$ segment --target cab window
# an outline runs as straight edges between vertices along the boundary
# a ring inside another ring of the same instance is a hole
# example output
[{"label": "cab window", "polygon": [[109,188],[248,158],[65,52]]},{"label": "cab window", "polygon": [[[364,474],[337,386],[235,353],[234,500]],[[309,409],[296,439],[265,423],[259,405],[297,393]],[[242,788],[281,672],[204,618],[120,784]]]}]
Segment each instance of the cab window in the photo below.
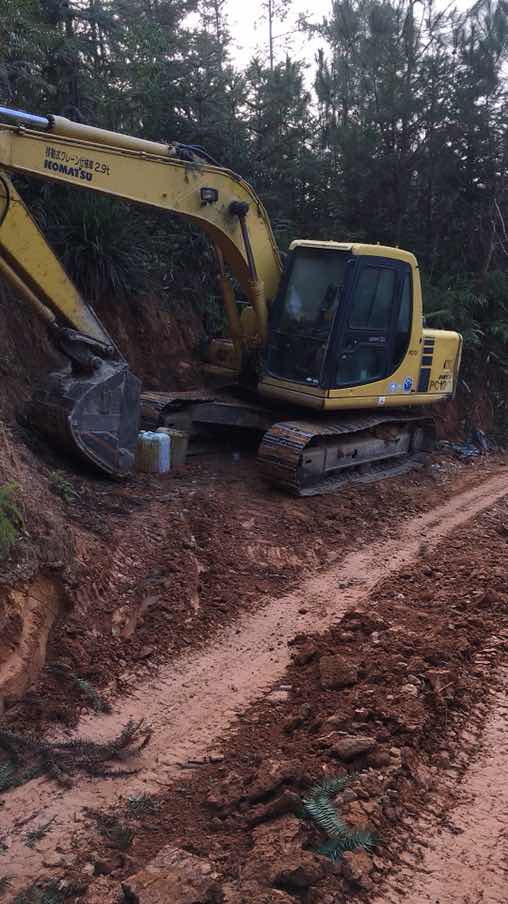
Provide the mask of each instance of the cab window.
[{"label": "cab window", "polygon": [[396,274],[393,270],[377,267],[365,267],[361,272],[356,286],[353,305],[350,320],[350,328],[355,329],[384,330],[389,329],[396,281]]}]

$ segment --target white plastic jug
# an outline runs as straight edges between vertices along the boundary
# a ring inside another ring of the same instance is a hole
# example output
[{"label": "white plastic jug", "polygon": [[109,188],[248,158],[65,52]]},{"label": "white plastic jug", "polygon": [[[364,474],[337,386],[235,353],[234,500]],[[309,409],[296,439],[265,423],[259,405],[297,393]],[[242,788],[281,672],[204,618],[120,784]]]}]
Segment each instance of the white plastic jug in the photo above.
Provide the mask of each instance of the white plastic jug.
[{"label": "white plastic jug", "polygon": [[178,430],[174,428],[159,427],[156,433],[164,433],[169,437],[170,443],[170,455],[171,469],[185,464],[187,454],[189,439],[189,433],[184,431]]},{"label": "white plastic jug", "polygon": [[170,439],[166,434],[147,431],[141,431],[138,435],[138,440],[136,452],[136,470],[147,473],[161,474],[169,472],[170,468]]}]

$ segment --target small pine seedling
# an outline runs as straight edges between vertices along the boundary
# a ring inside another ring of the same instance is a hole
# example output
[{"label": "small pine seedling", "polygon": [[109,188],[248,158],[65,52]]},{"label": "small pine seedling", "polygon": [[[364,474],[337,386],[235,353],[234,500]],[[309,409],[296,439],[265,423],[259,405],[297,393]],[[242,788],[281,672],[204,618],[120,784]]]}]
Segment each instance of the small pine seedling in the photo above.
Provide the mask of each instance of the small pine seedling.
[{"label": "small pine seedling", "polygon": [[345,788],[353,776],[347,776],[334,779],[327,779],[316,785],[310,791],[309,796],[303,800],[303,813],[311,818],[327,836],[327,840],[317,848],[317,852],[334,861],[340,859],[346,852],[360,849],[370,852],[375,847],[376,839],[371,833],[358,831],[349,828],[338,816],[333,800],[337,793]]},{"label": "small pine seedling", "polygon": [[95,819],[99,833],[110,843],[110,845],[121,850],[127,850],[130,846],[134,837],[134,832],[114,815],[106,814],[91,810],[87,813]]},{"label": "small pine seedling", "polygon": [[70,896],[73,889],[69,888],[61,890],[58,880],[52,879],[42,884],[36,882],[19,892],[14,899],[12,904],[64,904],[66,898]]}]

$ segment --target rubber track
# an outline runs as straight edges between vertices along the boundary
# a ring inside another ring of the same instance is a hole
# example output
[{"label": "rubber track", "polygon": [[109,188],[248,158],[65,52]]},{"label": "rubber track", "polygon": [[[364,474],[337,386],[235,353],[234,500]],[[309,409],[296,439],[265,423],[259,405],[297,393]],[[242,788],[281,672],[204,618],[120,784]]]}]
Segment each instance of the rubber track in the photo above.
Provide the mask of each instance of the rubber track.
[{"label": "rubber track", "polygon": [[[296,495],[313,495],[335,491],[343,483],[363,479],[347,473],[354,470],[349,467],[324,477],[322,482],[308,487],[302,486],[299,480],[298,472],[304,451],[311,443],[316,446],[315,439],[351,434],[372,429],[382,424],[400,424],[419,421],[433,426],[433,419],[427,415],[399,413],[378,413],[374,415],[333,418],[321,421],[302,420],[275,423],[265,434],[260,445],[257,458],[263,476],[268,482]],[[378,468],[373,468],[372,479],[377,479],[401,472],[401,465],[404,470],[409,470],[409,459],[405,459],[405,466],[399,459],[393,467],[388,466],[386,461],[377,462]]]}]

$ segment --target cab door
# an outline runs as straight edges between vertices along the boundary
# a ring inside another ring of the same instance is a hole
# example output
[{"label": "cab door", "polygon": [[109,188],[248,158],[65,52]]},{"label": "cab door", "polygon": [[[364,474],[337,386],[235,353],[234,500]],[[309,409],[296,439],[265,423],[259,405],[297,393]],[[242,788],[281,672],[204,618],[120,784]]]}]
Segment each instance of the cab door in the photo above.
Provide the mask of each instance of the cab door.
[{"label": "cab door", "polygon": [[330,387],[339,388],[361,385],[386,378],[394,369],[395,341],[401,301],[403,282],[410,270],[406,263],[376,256],[366,256],[352,261],[352,266],[349,272],[335,334],[333,361],[328,372]]}]

